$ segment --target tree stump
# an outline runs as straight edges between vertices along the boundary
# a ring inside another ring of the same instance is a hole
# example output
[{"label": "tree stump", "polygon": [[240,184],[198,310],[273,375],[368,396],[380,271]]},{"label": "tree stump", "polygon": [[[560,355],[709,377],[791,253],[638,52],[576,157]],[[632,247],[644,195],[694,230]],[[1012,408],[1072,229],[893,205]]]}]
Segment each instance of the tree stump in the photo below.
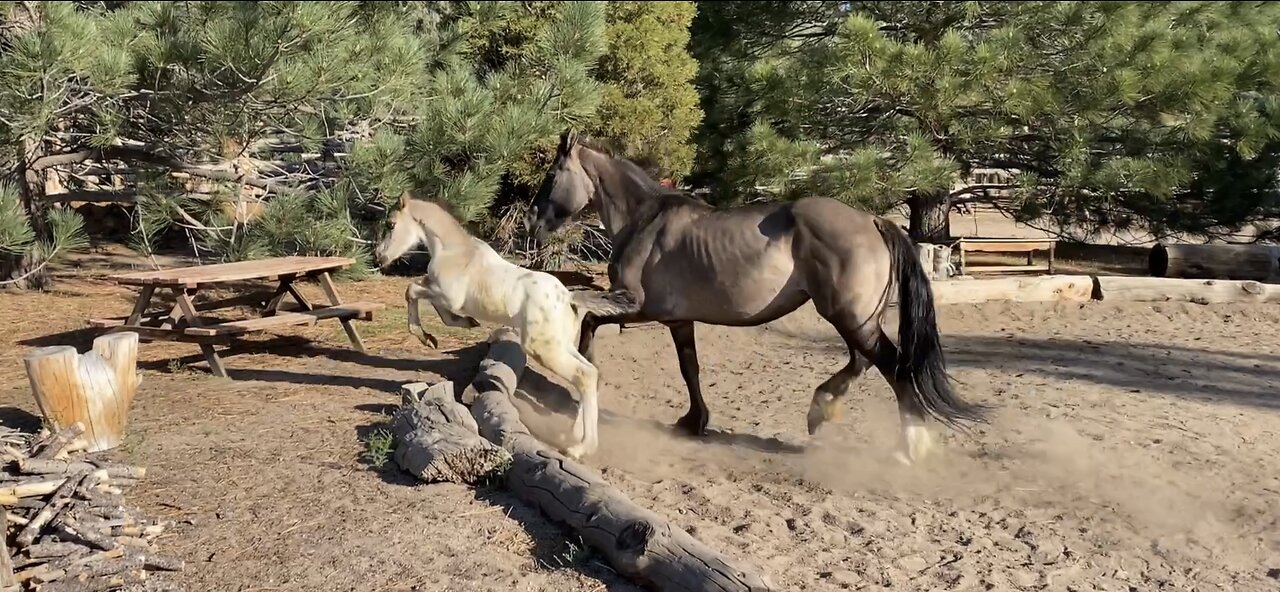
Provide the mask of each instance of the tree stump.
[{"label": "tree stump", "polygon": [[511,399],[527,361],[515,331],[501,327],[490,337],[490,349],[474,381],[462,397],[470,406],[482,435],[512,452],[512,464],[506,475],[506,486],[521,499],[534,505],[551,518],[574,529],[588,545],[603,554],[616,571],[654,590],[670,592],[710,592],[767,591],[773,586],[753,568],[733,560],[713,550],[657,514],[635,504],[627,496],[604,481],[600,473],[568,459],[533,436],[523,424]]},{"label": "tree stump", "polygon": [[478,435],[476,423],[468,409],[454,400],[452,383],[447,381],[438,384],[414,383],[403,385],[401,391],[402,403],[393,425],[393,431],[397,444],[393,457],[399,467],[429,484],[444,481],[474,485],[510,460],[510,455],[503,449]]},{"label": "tree stump", "polygon": [[91,351],[81,355],[72,346],[54,346],[35,349],[24,358],[25,366],[39,410],[57,431],[79,422],[84,426],[83,438],[88,444],[87,452],[99,452],[114,448],[121,443],[127,424],[128,411],[141,379],[136,370],[138,334],[131,332],[120,332],[97,337]]}]

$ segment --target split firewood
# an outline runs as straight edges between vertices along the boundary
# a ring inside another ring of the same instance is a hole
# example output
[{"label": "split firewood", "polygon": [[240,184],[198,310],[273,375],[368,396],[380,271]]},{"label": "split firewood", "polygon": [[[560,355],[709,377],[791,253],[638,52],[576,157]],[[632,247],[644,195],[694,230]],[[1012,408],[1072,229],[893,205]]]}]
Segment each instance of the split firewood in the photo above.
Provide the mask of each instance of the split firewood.
[{"label": "split firewood", "polygon": [[145,468],[90,459],[89,444],[81,437],[86,430],[78,423],[64,429],[31,437],[0,427],[0,504],[4,505],[6,532],[0,539],[0,592],[33,591],[90,592],[105,591],[144,581],[150,571],[180,571],[186,566],[182,560],[157,554],[153,544],[171,523],[138,517],[126,505],[124,490],[148,476]]},{"label": "split firewood", "polygon": [[66,474],[97,471],[102,470],[108,478],[120,478],[136,480],[145,477],[145,469],[140,467],[102,463],[93,463],[81,461],[34,459],[23,459],[18,462],[20,472],[28,474]]},{"label": "split firewood", "polygon": [[78,438],[84,433],[85,427],[82,423],[76,422],[53,435],[48,441],[44,443],[39,451],[31,458],[42,459],[52,459],[61,454]]},{"label": "split firewood", "polygon": [[46,524],[50,522],[70,501],[69,494],[75,489],[88,477],[88,473],[76,479],[67,478],[64,482],[53,494],[46,504],[30,521],[19,534],[15,542],[22,547],[30,546]]}]

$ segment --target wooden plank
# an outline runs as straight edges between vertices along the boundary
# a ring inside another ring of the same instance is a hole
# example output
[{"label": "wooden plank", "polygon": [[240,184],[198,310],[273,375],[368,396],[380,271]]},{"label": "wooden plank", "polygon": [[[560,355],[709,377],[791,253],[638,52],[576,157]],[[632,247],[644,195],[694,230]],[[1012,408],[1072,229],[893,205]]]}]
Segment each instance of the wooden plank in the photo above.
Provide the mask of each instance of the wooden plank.
[{"label": "wooden plank", "polygon": [[277,258],[171,269],[109,276],[111,280],[119,284],[135,285],[192,286],[294,275],[342,269],[355,264],[353,259],[342,257],[283,257]]},{"label": "wooden plank", "polygon": [[1049,271],[1050,267],[1046,264],[1034,265],[1009,265],[987,266],[976,266],[971,264],[966,267],[966,271],[985,272],[1004,272],[1027,271]]},{"label": "wooden plank", "polygon": [[201,327],[189,327],[184,330],[185,335],[196,336],[210,336],[235,335],[259,331],[278,326],[313,325],[319,320],[334,318],[344,319],[359,318],[366,320],[372,319],[372,312],[382,309],[386,306],[380,303],[358,302],[334,306],[327,306],[308,311],[283,313],[270,316],[223,323]]},{"label": "wooden plank", "polygon": [[[270,291],[262,291],[218,300],[199,303],[195,305],[195,311],[202,312],[247,305],[258,306],[267,301],[275,294]],[[129,317],[112,317],[89,319],[88,324],[93,327],[103,328],[120,326],[126,324],[145,325],[166,319],[172,313],[158,311],[142,315],[135,323],[128,323]],[[150,289],[154,290],[154,286],[144,286],[144,290]]]},{"label": "wooden plank", "polygon": [[978,242],[961,241],[959,245],[961,249],[967,252],[987,252],[991,253],[1004,252],[1022,252],[1051,249],[1055,244],[1051,241],[996,242],[988,242],[984,241]]}]

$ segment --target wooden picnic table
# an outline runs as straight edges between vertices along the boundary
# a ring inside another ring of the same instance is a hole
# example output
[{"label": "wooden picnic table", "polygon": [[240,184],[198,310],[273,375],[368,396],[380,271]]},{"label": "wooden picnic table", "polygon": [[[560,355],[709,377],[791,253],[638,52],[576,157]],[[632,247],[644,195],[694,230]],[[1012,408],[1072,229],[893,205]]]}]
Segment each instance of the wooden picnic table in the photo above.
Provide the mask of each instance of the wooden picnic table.
[{"label": "wooden picnic table", "polygon": [[[137,332],[140,338],[198,343],[214,375],[227,377],[225,369],[214,345],[227,344],[238,336],[280,326],[312,325],[323,319],[338,319],[354,349],[363,352],[364,346],[352,320],[372,320],[374,311],[384,308],[383,304],[366,302],[343,303],[329,274],[355,264],[353,259],[338,257],[299,257],[296,256],[115,275],[109,278],[119,284],[141,287],[131,314],[126,317],[90,319],[89,324],[94,327],[109,328],[108,332],[129,331]],[[210,302],[195,303],[194,296],[201,290],[251,280],[277,282],[275,289],[253,292]],[[262,316],[239,320],[207,322],[199,313],[237,306],[258,306],[262,312]],[[307,279],[317,280],[329,302],[318,306],[312,304],[296,289],[295,282]],[[167,289],[174,294],[176,302],[169,311],[147,312],[156,289]],[[291,296],[299,308],[282,311],[281,306],[286,295]]]}]

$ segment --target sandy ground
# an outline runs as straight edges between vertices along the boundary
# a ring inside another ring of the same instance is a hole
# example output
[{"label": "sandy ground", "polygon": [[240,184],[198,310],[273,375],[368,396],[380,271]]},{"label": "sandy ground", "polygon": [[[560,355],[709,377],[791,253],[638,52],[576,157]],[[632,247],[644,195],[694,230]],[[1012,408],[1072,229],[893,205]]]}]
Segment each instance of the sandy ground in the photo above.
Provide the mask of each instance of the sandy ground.
[{"label": "sandy ground", "polygon": [[[846,414],[810,441],[803,424],[812,390],[847,360],[842,343],[808,308],[765,328],[739,329],[698,326],[702,379],[715,433],[700,442],[674,436],[666,427],[685,411],[687,400],[668,335],[660,328],[641,327],[598,338],[597,353],[602,373],[602,450],[587,460],[633,499],[659,511],[715,548],[762,567],[779,590],[1276,590],[1280,585],[1280,322],[1276,306],[987,304],[943,307],[939,312],[948,358],[963,397],[997,407],[994,421],[971,436],[945,435],[945,450],[925,466],[907,470],[887,460],[898,427],[889,386],[873,371],[860,378],[845,402]],[[149,466],[149,479],[127,493],[131,505],[181,522],[160,545],[188,562],[188,570],[164,578],[185,590],[251,591],[406,590],[440,591],[636,591],[559,529],[501,491],[414,483],[390,468],[370,468],[362,440],[386,421],[400,383],[470,378],[484,332],[448,333],[443,351],[427,351],[404,332],[403,277],[341,284],[344,296],[388,303],[379,321],[359,324],[370,350],[366,356],[350,352],[336,323],[296,330],[226,359],[233,380],[211,378],[195,346],[155,343],[142,346],[144,381],[134,405],[127,442],[110,457]],[[25,427],[39,423],[19,357],[32,346],[66,342],[86,347],[85,318],[127,313],[133,295],[97,280],[68,278],[49,294],[0,294],[0,317],[11,345],[0,351],[0,423]],[[528,422],[539,429],[563,429],[571,417],[552,414],[568,395],[532,375],[524,382],[546,407],[524,405]]]}]

